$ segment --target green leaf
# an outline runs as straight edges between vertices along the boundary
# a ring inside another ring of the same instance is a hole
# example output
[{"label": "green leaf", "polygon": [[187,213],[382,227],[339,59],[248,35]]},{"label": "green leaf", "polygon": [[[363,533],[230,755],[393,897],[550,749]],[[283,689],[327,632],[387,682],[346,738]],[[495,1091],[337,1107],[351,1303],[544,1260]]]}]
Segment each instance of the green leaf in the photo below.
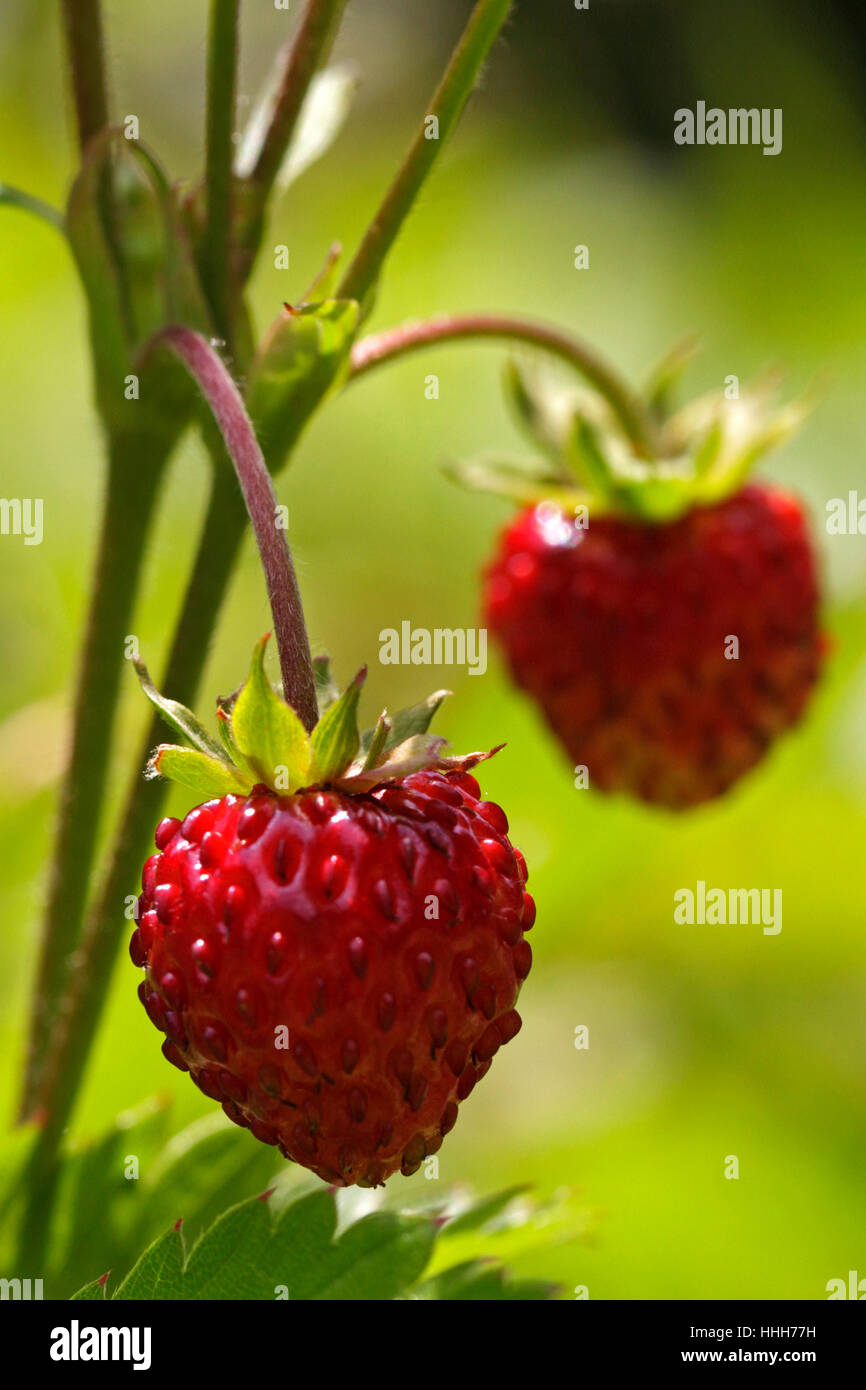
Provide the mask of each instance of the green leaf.
[{"label": "green leaf", "polygon": [[[276,1173],[286,1168],[277,1154],[269,1147],[251,1141],[250,1136],[226,1120],[221,1111],[215,1111],[201,1118],[170,1139],[143,1176],[142,1209],[138,1248],[157,1231],[183,1217],[185,1239],[195,1239],[230,1205],[261,1191],[270,1185]],[[202,1182],[202,1174],[207,1174],[207,1183]]]},{"label": "green leaf", "polygon": [[145,1251],[132,1270],[111,1297],[117,1300],[130,1300],[177,1299],[185,1297],[182,1291],[184,1250],[179,1222],[176,1227],[159,1238]]},{"label": "green leaf", "polygon": [[239,693],[232,712],[232,736],[242,756],[262,781],[273,788],[290,793],[307,784],[309,779],[311,752],[308,735],[295,711],[275,693],[264,669],[264,654],[268,639],[266,634],[255,647],[249,678]]},{"label": "green leaf", "polygon": [[556,1297],[559,1288],[554,1284],[539,1280],[513,1280],[501,1265],[487,1260],[474,1260],[457,1265],[424,1282],[413,1291],[413,1297],[421,1300],[452,1301],[547,1301]]},{"label": "green leaf", "polygon": [[124,1274],[153,1239],[182,1219],[186,1244],[198,1237],[228,1206],[269,1188],[278,1173],[284,1183],[295,1178],[274,1150],[255,1142],[216,1110],[165,1141],[167,1102],[151,1102],[120,1117],[107,1133],[84,1148],[64,1155],[45,1285],[46,1297],[67,1297],[95,1274],[108,1269]]},{"label": "green leaf", "polygon": [[369,1215],[350,1227],[315,1272],[316,1291],[308,1296],[323,1300],[372,1300],[394,1299],[421,1276],[429,1260],[436,1237],[435,1225],[427,1219],[382,1212]]},{"label": "green leaf", "polygon": [[139,657],[135,656],[132,659],[142,690],[170,726],[188,740],[191,745],[212,757],[223,760],[223,751],[219,744],[211,737],[200,723],[194,713],[181,704],[161,695],[154,685],[146,667]]},{"label": "green leaf", "polygon": [[49,1297],[66,1297],[84,1281],[109,1269],[120,1268],[142,1247],[140,1219],[145,1203],[144,1190],[148,1173],[165,1138],[168,1121],[168,1102],[164,1097],[151,1099],[134,1110],[122,1113],[106,1131],[90,1142],[70,1149],[63,1154],[47,1264],[45,1293]]},{"label": "green leaf", "polygon": [[246,795],[254,784],[252,778],[233,767],[225,760],[212,757],[197,750],[169,745],[160,745],[148,763],[146,775],[163,777],[190,789],[202,800],[231,794]]},{"label": "green leaf", "polygon": [[277,321],[259,348],[248,373],[247,404],[270,469],[275,472],[282,466],[311,414],[348,371],[351,344],[358,325],[358,304],[354,301],[333,299],[289,311]]},{"label": "green leaf", "polygon": [[435,1277],[444,1271],[473,1260],[492,1258],[505,1266],[556,1243],[585,1240],[593,1230],[597,1219],[575,1193],[564,1191],[543,1202],[517,1190],[511,1190],[507,1203],[491,1198],[486,1217],[479,1224],[470,1218],[469,1224],[460,1224],[460,1211],[453,1222],[447,1222],[443,1227],[427,1277]]},{"label": "green leaf", "polygon": [[103,1301],[106,1297],[106,1287],[101,1279],[96,1279],[86,1285],[71,1296],[71,1301]]},{"label": "green leaf", "polygon": [[472,1231],[476,1231],[494,1221],[509,1209],[518,1198],[524,1195],[530,1190],[527,1184],[513,1186],[491,1195],[474,1201],[451,1220],[444,1229],[448,1238]]},{"label": "green leaf", "polygon": [[317,723],[311,735],[312,754],[311,777],[314,782],[326,782],[335,778],[350,765],[358,751],[360,742],[357,719],[358,702],[367,671],[365,666],[356,676],[341,696],[327,710]]},{"label": "green leaf", "polygon": [[[414,735],[426,733],[439,707],[452,692],[443,689],[434,692],[424,700],[389,716],[390,728],[386,736],[384,744],[385,750],[389,750],[403,743]],[[361,747],[364,752],[370,752],[374,736],[379,728],[378,724],[374,728],[364,732],[361,739]]]},{"label": "green leaf", "polygon": [[[151,1243],[113,1293],[114,1300],[271,1300],[285,1298],[295,1301],[430,1300],[538,1300],[553,1298],[557,1291],[547,1281],[515,1278],[504,1261],[535,1254],[551,1243],[583,1238],[590,1228],[588,1212],[566,1194],[539,1204],[517,1188],[472,1202],[446,1194],[424,1211],[408,1213],[393,1208],[399,1190],[364,1195],[379,1206],[356,1220],[351,1213],[365,1210],[352,1191],[335,1194],[320,1185],[289,1188],[280,1183],[274,1191],[242,1201],[222,1212],[195,1242],[191,1241],[186,1213]],[[190,1201],[196,1202],[191,1186],[195,1175],[210,1174],[208,1144],[217,1136],[192,1127],[170,1145],[176,1155],[152,1170],[145,1199],[151,1201],[179,1163],[185,1166]],[[97,1280],[81,1289],[76,1298],[99,1298]],[[443,1211],[456,1217],[443,1227],[437,1219]]]},{"label": "green leaf", "polygon": [[287,1295],[291,1300],[392,1300],[406,1291],[422,1274],[430,1258],[436,1234],[435,1226],[427,1219],[380,1211],[355,1223],[337,1238],[336,1205],[332,1193],[322,1189],[289,1202],[280,1211],[274,1202],[254,1197],[226,1211],[202,1236],[184,1261],[184,1243],[180,1230],[170,1231],[149,1247],[114,1295],[114,1299],[265,1300]]}]

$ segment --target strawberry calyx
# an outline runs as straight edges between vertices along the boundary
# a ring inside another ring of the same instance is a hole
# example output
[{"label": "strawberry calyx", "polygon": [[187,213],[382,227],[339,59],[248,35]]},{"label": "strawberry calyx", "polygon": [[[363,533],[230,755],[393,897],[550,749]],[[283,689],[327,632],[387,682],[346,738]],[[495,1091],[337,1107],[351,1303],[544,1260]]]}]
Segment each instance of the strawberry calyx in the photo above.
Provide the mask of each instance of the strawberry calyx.
[{"label": "strawberry calyx", "polygon": [[264,657],[270,634],[265,634],[255,646],[248,680],[231,696],[218,701],[216,716],[218,742],[188,708],[160,694],[139,657],[133,660],[143,690],[168,724],[185,739],[184,745],[160,744],[150,757],[144,775],[165,777],[190,789],[202,800],[232,794],[245,795],[263,785],[282,796],[326,785],[357,794],[424,769],[467,771],[495,754],[502,746],[456,758],[443,755],[447,740],[428,733],[431,720],[449,691],[439,690],[418,704],[390,715],[384,710],[373,727],[362,732],[358,725],[358,702],[367,672],[363,667],[341,694],[332,678],[328,658],[320,656],[314,663],[320,719],[309,734],[294,709],[281,698],[265,672]]},{"label": "strawberry calyx", "polygon": [[564,382],[539,369],[530,370],[513,360],[505,373],[505,392],[519,423],[542,454],[533,458],[484,455],[448,466],[447,471],[466,487],[500,494],[525,506],[548,502],[568,512],[616,516],[651,524],[669,523],[695,507],[715,505],[741,488],[756,460],[796,432],[812,406],[806,399],[777,404],[778,376],[770,373],[733,397],[722,391],[696,398],[677,411],[670,407],[671,390],[695,351],[691,342],[676,346],[653,373],[644,392],[649,414],[656,424],[651,457],[640,457],[606,399],[596,391]]}]

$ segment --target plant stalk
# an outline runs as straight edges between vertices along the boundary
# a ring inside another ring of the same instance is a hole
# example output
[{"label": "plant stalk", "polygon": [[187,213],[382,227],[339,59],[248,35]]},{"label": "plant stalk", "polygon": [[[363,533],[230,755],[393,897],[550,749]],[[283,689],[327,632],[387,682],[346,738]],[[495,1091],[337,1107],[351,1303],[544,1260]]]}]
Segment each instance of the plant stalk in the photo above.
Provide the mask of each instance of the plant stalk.
[{"label": "plant stalk", "polygon": [[65,39],[72,72],[72,85],[80,150],[83,151],[90,139],[109,124],[107,89],[104,61],[104,44],[100,0],[62,0]]},{"label": "plant stalk", "polygon": [[[27,1205],[19,1239],[29,1267],[38,1267],[47,1238],[62,1137],[74,1108],[91,1047],[100,1023],[116,957],[124,900],[133,890],[168,788],[166,782],[145,780],[142,774],[147,758],[164,733],[159,717],[152,717],[135,765],[108,872],[85,924],[45,1064],[39,1097],[38,1116],[41,1128],[28,1177]],[[200,540],[162,684],[182,703],[193,704],[208,652],[212,623],[221,605],[249,521],[234,474],[216,459],[213,485]]]},{"label": "plant stalk", "polygon": [[64,217],[61,212],[40,198],[25,191],[4,183],[0,183],[0,205],[14,206],[28,212],[53,226],[58,231],[65,233]]},{"label": "plant stalk", "polygon": [[232,171],[235,116],[239,0],[211,0],[207,68],[205,187],[205,224],[200,258],[202,279],[218,333],[230,343],[232,336],[232,294],[231,257],[233,176]]},{"label": "plant stalk", "polygon": [[38,1090],[40,1070],[76,942],[95,851],[96,829],[93,823],[104,794],[108,764],[107,754],[115,719],[124,638],[129,634],[139,571],[170,447],[148,439],[125,438],[109,440],[110,459],[101,533],[96,560],[90,610],[78,678],[71,752],[64,779],[57,840],[31,1017],[30,1038],[21,1103],[21,1119],[29,1116]]},{"label": "plant stalk", "polygon": [[444,76],[431,101],[427,113],[404,161],[367,231],[360,247],[342,280],[338,293],[340,298],[353,298],[363,303],[372,289],[401,228],[449,135],[456,124],[475,85],[484,62],[508,15],[513,0],[478,0]]},{"label": "plant stalk", "polygon": [[549,326],[514,317],[491,314],[446,315],[389,329],[363,338],[352,348],[350,381],[366,374],[375,367],[396,360],[409,353],[440,343],[485,338],[522,343],[539,349],[557,358],[576,370],[602,394],[617,417],[637,453],[642,457],[651,457],[654,451],[655,428],[646,403],[610,365],[580,341]]}]

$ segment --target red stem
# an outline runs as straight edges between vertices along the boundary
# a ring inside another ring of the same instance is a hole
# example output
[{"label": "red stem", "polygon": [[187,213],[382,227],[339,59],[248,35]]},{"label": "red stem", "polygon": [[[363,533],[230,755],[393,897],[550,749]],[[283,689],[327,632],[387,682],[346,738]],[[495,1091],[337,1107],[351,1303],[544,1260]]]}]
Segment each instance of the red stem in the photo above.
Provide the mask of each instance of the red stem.
[{"label": "red stem", "polygon": [[272,612],[282,674],[284,698],[295,710],[308,730],[313,728],[318,718],[314,673],[297,580],[284,529],[277,527],[277,502],[269,472],[242,399],[224,363],[201,335],[185,327],[170,326],[157,333],[147,347],[149,352],[162,343],[176,355],[199,385],[217,424],[234,467],[255,534],[264,571]]},{"label": "red stem", "polygon": [[594,385],[609,403],[639,455],[649,457],[653,455],[654,427],[645,403],[611,367],[580,341],[546,325],[513,317],[490,314],[442,315],[431,319],[403,325],[367,336],[354,345],[351,355],[351,380],[365,374],[376,366],[429,346],[450,341],[485,338],[524,343],[551,354],[575,369]]}]

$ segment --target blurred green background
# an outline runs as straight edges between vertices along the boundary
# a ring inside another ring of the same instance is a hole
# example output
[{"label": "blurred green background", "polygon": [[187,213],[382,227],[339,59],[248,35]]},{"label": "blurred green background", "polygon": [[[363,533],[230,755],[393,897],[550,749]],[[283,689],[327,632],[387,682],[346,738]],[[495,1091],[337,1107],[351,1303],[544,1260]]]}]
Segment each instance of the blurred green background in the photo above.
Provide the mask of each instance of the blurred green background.
[{"label": "blurred green background", "polygon": [[[476,625],[479,570],[509,512],[502,502],[460,494],[438,472],[442,460],[481,449],[522,447],[501,404],[499,349],[464,345],[413,358],[351,388],[318,418],[281,483],[314,646],[331,651],[342,679],[369,660],[366,714],[415,699],[442,682],[455,690],[440,725],[458,748],[509,744],[484,773],[485,791],[506,807],[538,901],[534,969],[521,1000],[524,1034],[499,1059],[439,1155],[441,1180],[577,1188],[597,1214],[593,1241],[553,1247],[519,1266],[600,1298],[824,1298],[827,1280],[866,1269],[866,1076],[864,1072],[866,765],[866,537],[825,534],[825,502],[863,485],[862,421],[866,320],[862,235],[866,198],[861,39],[844,6],[770,3],[656,4],[593,0],[589,11],[523,0],[463,125],[400,242],[375,312],[376,326],[448,309],[508,309],[556,321],[591,341],[637,378],[678,335],[696,330],[705,345],[688,387],[704,390],[782,360],[795,390],[827,370],[826,396],[805,432],[765,469],[809,500],[826,578],[831,660],[806,724],[725,802],[679,819],[573,789],[568,763],[494,659],[485,678],[378,666],[378,631],[407,619],[426,628]],[[91,398],[83,302],[62,241],[34,219],[0,210],[2,495],[44,497],[46,538],[40,548],[0,538],[0,892],[0,1104],[13,1107],[104,468]],[[353,246],[411,132],[469,5],[356,1],[336,53],[357,63],[362,86],[338,145],[278,205],[266,244],[288,243],[292,270],[279,272],[265,255],[252,288],[260,328],[307,285],[334,237]],[[117,115],[138,114],[142,134],[176,178],[195,175],[200,159],[205,3],[107,6]],[[0,177],[60,204],[74,161],[54,7],[7,0],[0,23]],[[124,951],[74,1132],[87,1137],[154,1092],[170,1093],[177,1128],[213,1107],[162,1059]],[[133,629],[149,666],[160,669],[199,527],[208,474],[199,442],[189,437],[174,462]],[[784,153],[766,159],[757,148],[674,148],[672,111],[696,101],[784,108]],[[200,710],[242,678],[253,639],[270,625],[263,585],[249,544],[217,630]],[[702,878],[710,885],[782,887],[785,927],[773,938],[754,927],[682,927],[673,922],[673,892]],[[264,2],[245,6],[242,94],[254,94],[286,20]],[[130,671],[112,767],[112,811],[117,807],[146,714]],[[589,245],[590,269],[573,269],[575,244]],[[726,1155],[739,1157],[740,1180],[724,1179]],[[425,399],[425,376],[439,375],[440,399]],[[589,1026],[590,1050],[575,1050],[574,1029]]]}]

